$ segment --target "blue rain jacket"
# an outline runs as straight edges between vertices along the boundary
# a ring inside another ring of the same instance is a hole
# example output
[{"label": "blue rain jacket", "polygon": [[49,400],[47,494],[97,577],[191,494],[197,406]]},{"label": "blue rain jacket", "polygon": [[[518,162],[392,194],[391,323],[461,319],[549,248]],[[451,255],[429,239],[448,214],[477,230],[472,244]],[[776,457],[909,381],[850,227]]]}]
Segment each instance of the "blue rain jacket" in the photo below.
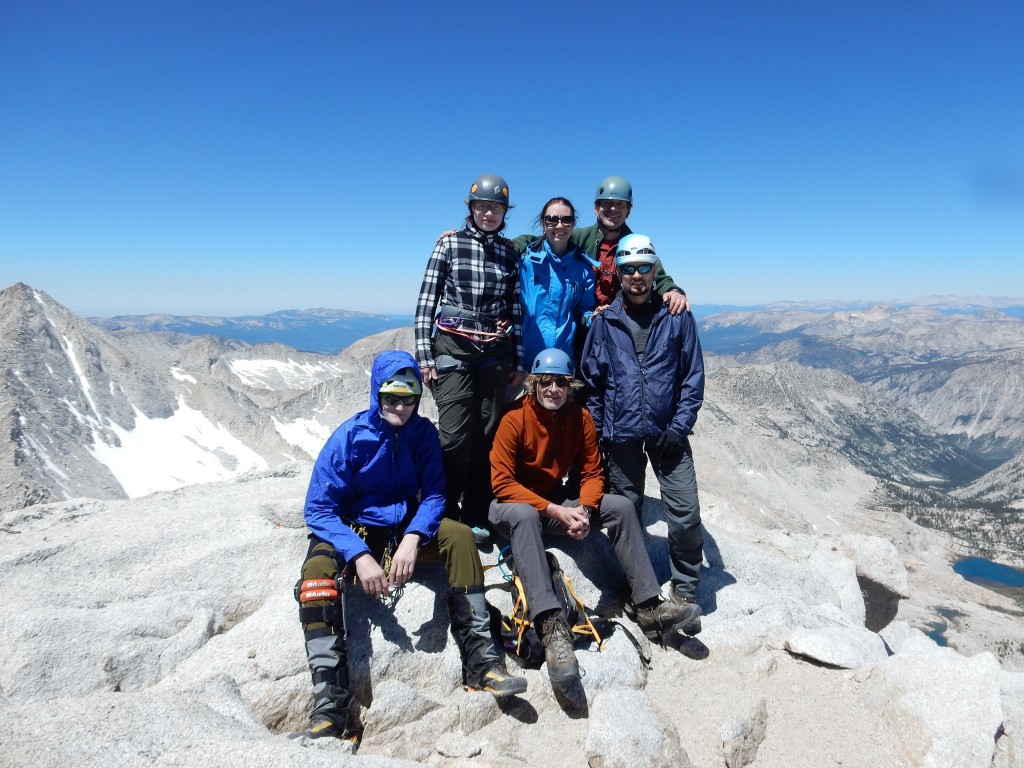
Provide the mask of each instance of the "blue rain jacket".
[{"label": "blue rain jacket", "polygon": [[[342,423],[326,442],[314,465],[304,507],[305,520],[312,533],[333,545],[347,562],[369,549],[350,526],[357,525],[390,527],[403,526],[394,532],[397,539],[409,532],[420,533],[423,545],[436,536],[443,513],[446,491],[438,432],[431,422],[416,411],[401,429],[395,430],[380,414],[378,391],[382,383],[402,368],[411,368],[420,376],[419,367],[409,353],[397,350],[381,352],[374,361],[371,372],[370,407]],[[422,499],[417,507],[416,498],[419,493]]]},{"label": "blue rain jacket", "polygon": [[660,306],[655,313],[641,366],[625,316],[623,297],[616,298],[609,307],[595,316],[583,351],[582,376],[589,389],[586,406],[592,416],[600,438],[617,444],[640,438],[657,439],[667,428],[684,437],[692,433],[704,395],[704,364],[695,322],[690,311],[671,316],[660,296],[654,294],[651,300]]},{"label": "blue rain jacket", "polygon": [[519,292],[523,310],[522,331],[524,363],[528,371],[538,353],[548,348],[558,348],[573,358],[573,339],[579,322],[588,328],[596,306],[594,263],[584,252],[574,245],[561,257],[554,256],[545,238],[530,244],[519,260]]}]

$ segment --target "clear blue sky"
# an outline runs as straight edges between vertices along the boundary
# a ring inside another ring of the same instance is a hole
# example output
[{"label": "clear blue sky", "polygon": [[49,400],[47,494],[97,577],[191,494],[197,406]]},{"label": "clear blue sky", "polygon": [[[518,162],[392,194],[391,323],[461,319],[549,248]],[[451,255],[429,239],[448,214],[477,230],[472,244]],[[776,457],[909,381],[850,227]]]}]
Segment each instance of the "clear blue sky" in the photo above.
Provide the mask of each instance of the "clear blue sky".
[{"label": "clear blue sky", "polygon": [[634,185],[633,230],[650,234],[668,270],[697,303],[749,304],[780,300],[908,298],[936,294],[1024,296],[1024,4],[1018,0],[907,2],[808,0],[804,2],[359,2],[355,0],[183,0],[112,2],[8,0],[0,5],[0,285],[27,281],[83,316],[155,312],[234,315],[319,306],[410,314],[434,237],[462,220],[469,182],[482,171],[505,175],[515,204],[507,232],[527,232],[545,199],[566,194],[591,224],[593,191],[602,176],[624,174]]}]

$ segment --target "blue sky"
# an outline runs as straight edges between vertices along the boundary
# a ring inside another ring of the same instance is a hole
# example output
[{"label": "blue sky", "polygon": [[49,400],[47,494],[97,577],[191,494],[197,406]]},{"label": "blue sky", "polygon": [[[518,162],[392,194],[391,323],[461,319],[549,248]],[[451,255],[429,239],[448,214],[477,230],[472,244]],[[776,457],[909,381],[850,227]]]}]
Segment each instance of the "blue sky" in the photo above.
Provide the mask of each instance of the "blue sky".
[{"label": "blue sky", "polygon": [[511,186],[510,235],[526,232],[549,196],[567,195],[590,224],[595,185],[607,174],[629,177],[636,195],[630,226],[651,236],[668,270],[697,303],[750,304],[781,300],[906,298],[942,294],[1024,297],[1024,2],[1008,2],[726,2],[573,3],[359,2],[352,0],[103,2],[8,0],[0,10],[0,285],[26,281],[82,315],[148,313],[239,315],[318,306],[410,315],[435,236],[462,221],[469,182],[481,172],[502,173]]}]

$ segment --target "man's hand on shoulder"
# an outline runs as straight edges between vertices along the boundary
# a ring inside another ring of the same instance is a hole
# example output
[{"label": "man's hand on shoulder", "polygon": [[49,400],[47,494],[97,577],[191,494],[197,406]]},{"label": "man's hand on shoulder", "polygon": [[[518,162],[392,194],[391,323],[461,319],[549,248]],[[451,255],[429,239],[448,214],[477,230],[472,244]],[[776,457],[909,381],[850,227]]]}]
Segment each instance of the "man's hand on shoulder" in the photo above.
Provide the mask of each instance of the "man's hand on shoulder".
[{"label": "man's hand on shoulder", "polygon": [[662,296],[663,300],[668,307],[670,314],[677,315],[685,311],[690,311],[690,304],[686,295],[674,289],[667,292]]}]

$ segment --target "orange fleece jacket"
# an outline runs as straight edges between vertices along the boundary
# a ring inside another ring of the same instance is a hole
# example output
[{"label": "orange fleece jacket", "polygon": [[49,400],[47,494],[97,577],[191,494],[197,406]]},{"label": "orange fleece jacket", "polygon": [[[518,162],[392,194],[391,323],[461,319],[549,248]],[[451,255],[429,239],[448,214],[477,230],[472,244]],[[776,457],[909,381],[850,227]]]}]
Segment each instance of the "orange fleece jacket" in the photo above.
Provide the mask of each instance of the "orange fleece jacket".
[{"label": "orange fleece jacket", "polygon": [[500,502],[528,503],[540,512],[544,512],[549,502],[545,497],[561,485],[571,466],[575,464],[581,468],[581,505],[599,507],[603,494],[604,480],[595,427],[590,413],[579,404],[571,400],[556,412],[549,411],[540,406],[533,395],[527,395],[509,406],[497,428],[490,457],[493,493]]}]

